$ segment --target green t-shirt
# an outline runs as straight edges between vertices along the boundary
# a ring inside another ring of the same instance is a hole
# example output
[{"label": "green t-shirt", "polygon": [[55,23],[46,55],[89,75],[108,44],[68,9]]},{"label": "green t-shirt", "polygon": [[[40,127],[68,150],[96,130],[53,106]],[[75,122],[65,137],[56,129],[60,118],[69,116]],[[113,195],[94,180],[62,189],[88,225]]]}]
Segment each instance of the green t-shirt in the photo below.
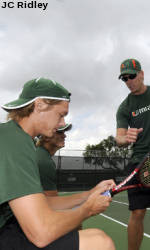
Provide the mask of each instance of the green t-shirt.
[{"label": "green t-shirt", "polygon": [[48,150],[41,146],[39,147],[37,147],[37,157],[41,182],[42,185],[44,190],[47,191],[53,190],[57,190],[57,188],[56,181],[57,183],[56,176],[56,167],[55,163],[51,157],[50,152],[49,154]]},{"label": "green t-shirt", "polygon": [[0,168],[0,227],[2,227],[7,221],[13,215],[8,205],[8,201],[31,194],[44,192],[41,185],[38,166],[37,167],[36,149],[33,141],[31,137],[26,133],[22,129],[18,124],[13,121],[8,121],[10,122],[0,124],[0,163],[1,161]]},{"label": "green t-shirt", "polygon": [[118,109],[116,117],[117,121],[117,128],[124,128],[128,129],[128,127],[135,128],[143,128],[143,132],[139,133],[136,143],[133,144],[133,153],[132,160],[133,162],[137,162],[141,160],[148,151],[150,151],[150,86],[147,86],[147,90],[143,94],[139,95],[134,95],[130,93],[127,97],[121,104]]}]

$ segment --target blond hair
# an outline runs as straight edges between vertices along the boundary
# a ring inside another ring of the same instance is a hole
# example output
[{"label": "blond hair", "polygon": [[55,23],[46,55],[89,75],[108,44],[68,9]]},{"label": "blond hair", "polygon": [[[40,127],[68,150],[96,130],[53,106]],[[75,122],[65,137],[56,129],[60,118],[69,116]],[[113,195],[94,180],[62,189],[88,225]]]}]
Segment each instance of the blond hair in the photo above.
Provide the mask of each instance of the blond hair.
[{"label": "blond hair", "polygon": [[[34,102],[22,108],[14,109],[10,111],[7,112],[9,112],[7,118],[9,120],[13,120],[17,122],[19,122],[22,118],[27,117],[31,116],[30,115],[34,110],[35,105]],[[44,103],[45,103],[52,106],[57,104],[61,102],[61,100],[44,99],[42,99]],[[47,110],[46,108],[45,112]]]}]

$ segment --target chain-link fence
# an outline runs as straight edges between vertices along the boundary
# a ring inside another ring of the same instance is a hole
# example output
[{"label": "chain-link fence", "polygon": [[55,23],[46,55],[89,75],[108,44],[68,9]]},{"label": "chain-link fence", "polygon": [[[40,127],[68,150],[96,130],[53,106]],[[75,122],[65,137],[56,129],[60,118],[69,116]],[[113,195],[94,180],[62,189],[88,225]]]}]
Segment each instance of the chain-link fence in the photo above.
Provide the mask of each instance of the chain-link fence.
[{"label": "chain-link fence", "polygon": [[129,158],[113,157],[87,157],[69,156],[54,156],[53,158],[56,164],[57,169],[68,169],[73,170],[77,169],[84,170],[82,169],[89,170],[103,170],[112,169],[120,171],[120,170],[124,170],[125,166],[128,164]]},{"label": "chain-link fence", "polygon": [[126,175],[125,166],[127,166],[128,162],[129,162],[130,158],[115,157],[93,157],[73,156],[59,155],[53,157],[56,164],[57,169],[57,173],[58,179],[57,178],[58,188],[60,190],[66,191],[79,190],[86,190],[93,187],[94,186],[99,182],[103,180],[110,179],[114,179],[116,183],[118,183],[124,179]]}]

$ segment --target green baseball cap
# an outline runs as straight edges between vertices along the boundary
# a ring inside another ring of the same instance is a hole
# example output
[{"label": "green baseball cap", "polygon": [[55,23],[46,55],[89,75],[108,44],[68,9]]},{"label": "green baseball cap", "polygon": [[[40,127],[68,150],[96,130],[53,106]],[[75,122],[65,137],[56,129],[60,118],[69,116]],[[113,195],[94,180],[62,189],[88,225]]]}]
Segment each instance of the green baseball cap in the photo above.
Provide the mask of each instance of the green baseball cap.
[{"label": "green baseball cap", "polygon": [[63,132],[68,131],[72,129],[72,124],[65,124],[65,126],[59,127],[57,130],[57,132],[60,132],[65,131]]},{"label": "green baseball cap", "polygon": [[121,73],[118,78],[119,78],[120,80],[121,76],[128,74],[137,74],[140,70],[141,72],[141,64],[135,59],[128,59],[124,61],[121,63],[120,69],[120,73]]},{"label": "green baseball cap", "polygon": [[6,111],[9,110],[21,108],[26,106],[33,102],[38,98],[51,99],[59,100],[70,101],[71,92],[70,94],[68,91],[68,90],[58,83],[52,80],[43,78],[38,78],[29,81],[24,84],[23,89],[18,99],[8,103],[4,105],[2,105],[2,108],[6,110]]}]

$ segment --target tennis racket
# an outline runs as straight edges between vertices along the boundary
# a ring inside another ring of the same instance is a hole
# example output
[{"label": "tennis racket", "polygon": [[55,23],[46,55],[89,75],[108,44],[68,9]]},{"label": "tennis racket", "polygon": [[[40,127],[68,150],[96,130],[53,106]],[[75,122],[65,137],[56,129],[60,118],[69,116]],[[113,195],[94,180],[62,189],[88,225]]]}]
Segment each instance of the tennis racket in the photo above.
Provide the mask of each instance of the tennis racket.
[{"label": "tennis racket", "polygon": [[[116,194],[123,191],[134,188],[139,187],[149,187],[150,189],[150,153],[148,153],[144,158],[136,167],[131,173],[128,177],[127,177],[119,184],[110,190],[105,191],[102,195],[114,197],[113,196]],[[130,182],[133,178],[133,177],[137,175],[137,180],[138,178],[139,182],[138,184],[130,184]]]}]

